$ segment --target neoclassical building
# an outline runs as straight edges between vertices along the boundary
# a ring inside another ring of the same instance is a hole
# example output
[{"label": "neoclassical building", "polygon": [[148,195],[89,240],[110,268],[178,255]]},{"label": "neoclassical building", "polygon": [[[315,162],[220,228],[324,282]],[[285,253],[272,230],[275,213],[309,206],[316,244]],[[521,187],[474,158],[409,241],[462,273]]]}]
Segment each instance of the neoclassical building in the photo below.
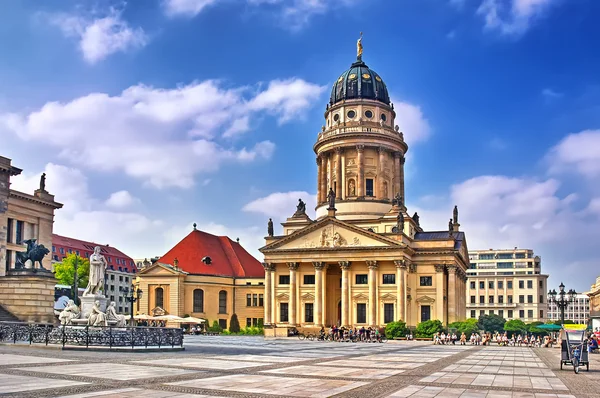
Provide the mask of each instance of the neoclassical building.
[{"label": "neoclassical building", "polygon": [[418,213],[410,215],[405,207],[404,164],[408,147],[395,120],[396,115],[385,84],[380,76],[363,62],[361,45],[357,59],[335,82],[325,112],[325,125],[317,135],[314,150],[318,167],[316,221],[306,216],[304,204],[300,202],[294,215],[283,223],[283,236],[274,236],[271,223],[265,246],[259,250],[265,255],[265,324],[280,327],[317,327],[333,325],[354,326],[381,326],[396,320],[403,320],[412,326],[429,319],[439,319],[445,324],[464,319],[466,311],[466,270],[470,267],[465,234],[459,230],[457,207],[446,229],[439,231],[425,231],[421,228]]}]

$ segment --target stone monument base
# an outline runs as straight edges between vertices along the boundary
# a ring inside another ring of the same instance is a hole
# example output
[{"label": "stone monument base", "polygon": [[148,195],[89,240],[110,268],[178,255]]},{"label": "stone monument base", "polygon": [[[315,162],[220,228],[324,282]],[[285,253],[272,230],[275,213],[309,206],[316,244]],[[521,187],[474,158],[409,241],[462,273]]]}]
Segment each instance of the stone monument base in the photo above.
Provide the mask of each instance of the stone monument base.
[{"label": "stone monument base", "polygon": [[0,278],[0,304],[7,310],[24,322],[55,323],[56,319],[53,308],[54,306],[54,292],[57,281],[51,272],[38,269],[32,269],[30,270],[10,270],[6,276]]},{"label": "stone monument base", "polygon": [[102,312],[106,311],[108,299],[104,296],[80,296],[81,304],[80,308],[81,314],[80,318],[87,319],[88,318],[92,308],[96,300],[100,302],[100,308]]}]

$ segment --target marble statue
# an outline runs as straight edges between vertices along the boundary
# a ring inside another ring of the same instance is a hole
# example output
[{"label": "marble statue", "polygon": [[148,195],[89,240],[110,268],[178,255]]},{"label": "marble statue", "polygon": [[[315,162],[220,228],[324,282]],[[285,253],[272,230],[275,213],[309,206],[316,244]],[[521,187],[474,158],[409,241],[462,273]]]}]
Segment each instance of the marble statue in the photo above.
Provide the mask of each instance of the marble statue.
[{"label": "marble statue", "polygon": [[295,214],[302,215],[300,214],[305,214],[306,210],[306,205],[301,198],[298,201],[297,209]]},{"label": "marble statue", "polygon": [[404,231],[404,216],[401,210],[398,214],[397,219],[397,225],[398,233],[403,233]]},{"label": "marble statue", "polygon": [[98,245],[94,249],[94,253],[90,256],[89,261],[90,262],[89,279],[88,285],[84,291],[83,296],[94,296],[101,295],[100,290],[104,289],[105,272],[108,264],[105,258],[101,253],[101,249]]},{"label": "marble statue", "polygon": [[45,191],[46,183],[46,174],[44,173],[43,172],[40,178],[40,184],[39,188],[41,191]]},{"label": "marble statue", "polygon": [[88,318],[88,326],[108,326],[108,323],[106,313],[102,312],[100,308],[100,301],[96,300]]},{"label": "marble statue", "polygon": [[355,183],[353,179],[350,179],[348,186],[348,196],[356,196],[356,188]]},{"label": "marble statue", "polygon": [[420,227],[420,218],[417,212],[415,212],[412,218],[418,227],[419,225]]},{"label": "marble statue", "polygon": [[60,312],[59,316],[59,320],[61,325],[71,325],[73,319],[79,319],[81,314],[78,306],[74,302],[74,300],[69,300],[66,307]]},{"label": "marble statue", "polygon": [[453,210],[453,220],[454,224],[458,224],[458,209],[456,205],[455,206]]},{"label": "marble statue", "polygon": [[454,220],[450,219],[449,222],[448,227],[449,225],[449,232],[452,233],[453,231],[453,223],[452,221]]},{"label": "marble statue", "polygon": [[268,235],[269,237],[273,237],[274,235],[274,231],[273,222],[271,218],[270,218],[268,222]]},{"label": "marble statue", "polygon": [[108,321],[116,321],[116,327],[125,327],[126,323],[125,316],[123,315],[118,314],[116,310],[116,305],[114,301],[112,301],[106,311],[106,316]]},{"label": "marble statue", "polygon": [[404,203],[403,204],[403,199],[400,193],[398,192],[395,196],[393,200],[392,199],[392,204],[395,206],[402,207]]}]

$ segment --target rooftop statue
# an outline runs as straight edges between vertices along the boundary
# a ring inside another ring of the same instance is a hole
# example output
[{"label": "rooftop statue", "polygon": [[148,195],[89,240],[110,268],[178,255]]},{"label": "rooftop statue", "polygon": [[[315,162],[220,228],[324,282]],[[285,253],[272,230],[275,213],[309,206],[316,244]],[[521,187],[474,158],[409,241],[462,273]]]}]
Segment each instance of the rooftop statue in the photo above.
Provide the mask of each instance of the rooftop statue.
[{"label": "rooftop statue", "polygon": [[420,217],[417,212],[415,212],[412,218],[418,227],[420,227]]},{"label": "rooftop statue", "polygon": [[298,200],[297,209],[294,215],[300,215],[305,214],[306,210],[306,205],[301,198]]},{"label": "rooftop statue", "polygon": [[270,237],[274,236],[274,231],[273,222],[271,218],[270,218],[268,222],[268,236]]},{"label": "rooftop statue", "polygon": [[331,186],[327,197],[329,205],[328,210],[334,210],[335,208],[335,199],[336,195]]},{"label": "rooftop statue", "polygon": [[40,185],[39,189],[42,191],[45,191],[46,183],[46,173],[42,173],[42,174],[40,178]]},{"label": "rooftop statue", "polygon": [[404,231],[404,216],[402,211],[401,210],[398,214],[397,219],[397,233],[403,233]]},{"label": "rooftop statue", "polygon": [[454,224],[458,224],[458,209],[456,205],[455,206],[453,210],[453,220]]},{"label": "rooftop statue", "polygon": [[358,60],[362,60],[363,49],[362,40],[363,32],[360,32],[360,37],[357,41],[357,58]]}]

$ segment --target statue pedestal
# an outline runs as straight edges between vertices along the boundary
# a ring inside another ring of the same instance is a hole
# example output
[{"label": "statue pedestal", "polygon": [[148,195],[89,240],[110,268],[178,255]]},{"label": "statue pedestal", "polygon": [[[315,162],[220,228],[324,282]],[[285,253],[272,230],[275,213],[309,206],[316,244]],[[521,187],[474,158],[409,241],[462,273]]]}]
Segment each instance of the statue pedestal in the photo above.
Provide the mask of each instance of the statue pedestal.
[{"label": "statue pedestal", "polygon": [[86,319],[89,317],[91,310],[94,305],[95,301],[100,301],[100,308],[102,312],[106,311],[108,299],[104,296],[80,296],[81,304],[80,309],[81,313],[81,317]]}]

